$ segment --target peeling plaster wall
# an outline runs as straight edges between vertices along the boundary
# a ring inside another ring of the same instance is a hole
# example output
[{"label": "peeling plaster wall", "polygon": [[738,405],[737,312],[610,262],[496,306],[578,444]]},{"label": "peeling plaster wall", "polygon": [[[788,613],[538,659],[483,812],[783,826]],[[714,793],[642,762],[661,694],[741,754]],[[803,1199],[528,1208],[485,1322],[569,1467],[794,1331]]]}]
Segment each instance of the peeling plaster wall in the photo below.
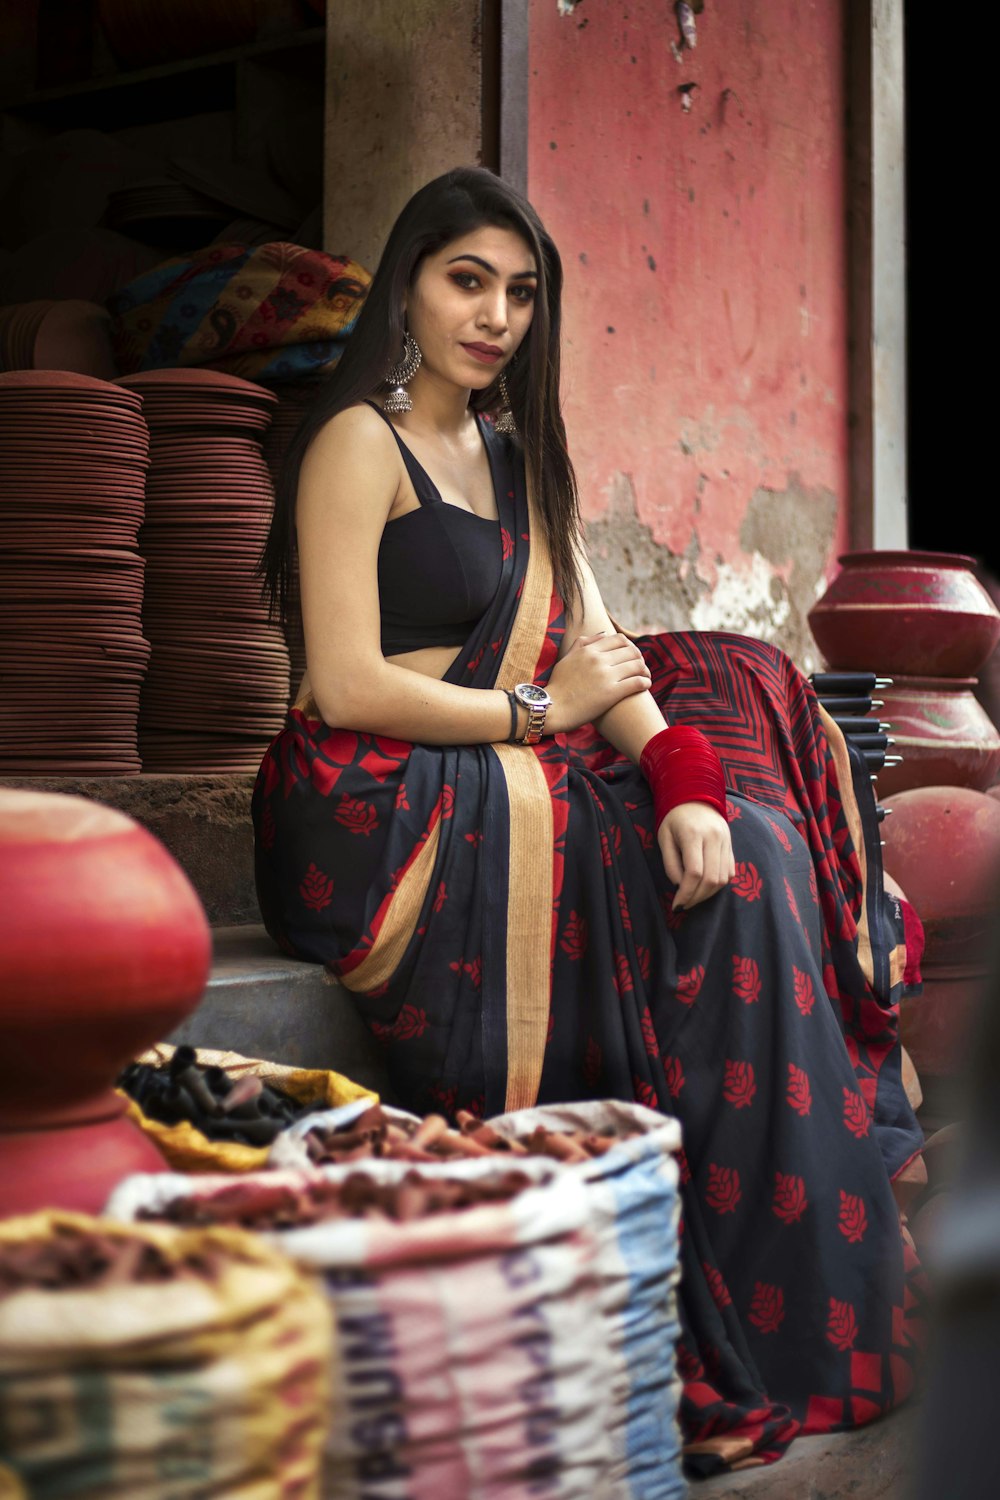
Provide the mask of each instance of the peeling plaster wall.
[{"label": "peeling plaster wall", "polygon": [[680,38],[673,6],[664,0],[534,0],[530,7],[529,194],[560,247],[566,272],[564,378],[567,423],[595,564],[613,613],[632,628],[727,628],[778,641],[807,669],[819,663],[805,617],[847,543],[847,325],[842,70],[843,0],[704,0],[695,50],[671,51]]}]

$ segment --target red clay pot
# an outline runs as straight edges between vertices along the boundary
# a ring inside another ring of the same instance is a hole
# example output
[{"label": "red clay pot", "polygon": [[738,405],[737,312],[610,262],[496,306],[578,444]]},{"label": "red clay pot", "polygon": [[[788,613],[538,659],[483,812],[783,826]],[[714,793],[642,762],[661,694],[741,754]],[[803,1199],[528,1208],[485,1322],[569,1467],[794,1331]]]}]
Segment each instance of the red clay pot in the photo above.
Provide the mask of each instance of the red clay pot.
[{"label": "red clay pot", "polygon": [[112,1185],[130,1170],[163,1167],[158,1154],[127,1119],[113,1085],[120,1070],[140,1050],[167,1035],[193,1009],[204,991],[210,960],[210,932],[200,901],[181,868],[155,837],[122,813],[78,797],[0,789],[0,917],[5,931],[0,949],[0,1177],[6,1214],[53,1206],[99,1211]]},{"label": "red clay pot", "polygon": [[959,787],[923,787],[885,798],[885,805],[893,811],[885,823],[885,870],[904,890],[925,926],[926,945],[922,964],[923,994],[902,1001],[901,1036],[922,1081],[955,1075],[963,1065],[970,1021],[982,998],[994,958],[997,902],[1000,891],[1000,801],[981,792]]},{"label": "red clay pot", "polygon": [[903,755],[902,763],[878,771],[879,799],[921,786],[962,786],[981,791],[987,790],[1000,770],[1000,734],[973,693],[977,679],[896,676],[890,688],[878,690],[884,705],[879,711],[879,718],[890,722],[895,752]]},{"label": "red clay pot", "polygon": [[842,570],[809,613],[809,623],[820,650],[832,668],[914,676],[973,677],[1000,639],[1000,613],[972,571],[973,560],[957,554],[886,550],[848,553],[839,558]]}]

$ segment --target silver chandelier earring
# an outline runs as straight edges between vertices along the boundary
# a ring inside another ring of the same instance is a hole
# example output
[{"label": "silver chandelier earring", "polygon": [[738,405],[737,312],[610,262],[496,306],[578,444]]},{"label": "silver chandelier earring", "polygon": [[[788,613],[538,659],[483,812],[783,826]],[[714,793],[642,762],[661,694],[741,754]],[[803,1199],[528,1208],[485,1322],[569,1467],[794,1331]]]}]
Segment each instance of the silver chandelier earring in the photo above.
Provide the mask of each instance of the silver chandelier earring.
[{"label": "silver chandelier earring", "polygon": [[515,434],[517,430],[515,419],[512,411],[505,373],[501,373],[498,379],[501,407],[494,421],[494,429],[501,434]]},{"label": "silver chandelier earring", "polygon": [[392,387],[383,404],[383,409],[390,413],[404,413],[412,410],[412,400],[405,388],[415,375],[422,361],[422,352],[413,337],[407,329],[404,334],[404,349],[402,361],[390,369],[385,378],[385,383]]}]

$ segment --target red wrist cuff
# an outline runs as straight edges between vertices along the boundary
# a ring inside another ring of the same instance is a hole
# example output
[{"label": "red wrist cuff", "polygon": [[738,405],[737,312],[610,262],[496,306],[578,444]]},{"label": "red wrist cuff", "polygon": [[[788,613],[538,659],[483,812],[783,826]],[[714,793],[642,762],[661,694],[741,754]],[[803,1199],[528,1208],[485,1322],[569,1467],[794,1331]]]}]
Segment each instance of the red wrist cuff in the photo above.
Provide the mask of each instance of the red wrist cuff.
[{"label": "red wrist cuff", "polygon": [[698,801],[708,803],[726,819],[726,792],[722,765],[710,742],[701,731],[683,726],[672,726],[655,735],[645,746],[640,757],[640,767],[653,793],[655,824],[657,829],[668,812],[683,802]]}]

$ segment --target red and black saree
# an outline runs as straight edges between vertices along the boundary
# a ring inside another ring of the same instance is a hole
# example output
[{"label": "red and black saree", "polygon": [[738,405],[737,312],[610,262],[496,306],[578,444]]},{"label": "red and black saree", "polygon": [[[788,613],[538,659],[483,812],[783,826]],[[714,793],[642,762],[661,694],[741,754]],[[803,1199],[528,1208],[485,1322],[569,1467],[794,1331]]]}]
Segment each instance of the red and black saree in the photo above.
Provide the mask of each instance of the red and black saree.
[{"label": "red and black saree", "polygon": [[[665,717],[703,729],[725,766],[738,875],[728,890],[687,912],[676,912],[654,833],[651,795],[638,769],[591,732],[546,737],[539,745],[428,746],[340,730],[296,708],[264,758],[254,795],[259,900],[269,932],[285,950],[331,967],[383,1043],[396,1094],[413,1110],[499,1112],[533,1104],[603,1097],[634,1099],[679,1117],[683,1128],[681,1413],[689,1465],[698,1470],[777,1458],[794,1435],[863,1423],[907,1395],[922,1317],[920,1272],[902,1238],[890,1180],[920,1148],[921,1134],[902,1089],[897,1021],[903,954],[899,918],[880,888],[877,823],[868,776],[790,661],[775,647],[731,634],[639,637]],[[471,689],[547,680],[566,624],[516,448],[483,423],[499,507],[503,570],[496,596],[446,678]]]}]

